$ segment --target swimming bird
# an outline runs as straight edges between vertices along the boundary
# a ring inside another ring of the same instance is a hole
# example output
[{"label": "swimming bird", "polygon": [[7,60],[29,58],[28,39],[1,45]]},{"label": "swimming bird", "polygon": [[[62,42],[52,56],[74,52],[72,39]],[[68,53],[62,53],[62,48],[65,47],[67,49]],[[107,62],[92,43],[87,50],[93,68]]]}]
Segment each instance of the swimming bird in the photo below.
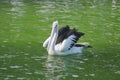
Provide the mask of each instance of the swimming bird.
[{"label": "swimming bird", "polygon": [[62,28],[58,30],[59,24],[58,26],[58,21],[54,21],[52,25],[52,30],[50,36],[49,35],[48,40],[47,38],[43,44],[43,47],[47,48],[48,54],[51,55],[67,55],[71,54],[82,53],[83,50],[87,48],[92,47],[88,45],[78,44],[77,42],[81,36],[85,35],[84,34],[83,32],[79,32],[74,28],[75,29],[70,29],[68,25],[64,27],[62,27]]}]

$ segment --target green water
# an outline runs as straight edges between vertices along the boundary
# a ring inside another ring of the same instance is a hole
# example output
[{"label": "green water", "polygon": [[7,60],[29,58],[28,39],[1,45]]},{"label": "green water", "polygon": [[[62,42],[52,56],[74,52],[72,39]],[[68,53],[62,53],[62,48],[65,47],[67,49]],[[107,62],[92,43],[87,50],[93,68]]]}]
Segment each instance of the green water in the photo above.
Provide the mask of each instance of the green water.
[{"label": "green water", "polygon": [[[0,80],[120,80],[120,0],[0,0]],[[79,42],[88,42],[94,47],[84,51],[82,56],[78,55],[63,56],[49,56],[46,50],[42,46],[42,44],[49,35],[51,30],[51,25],[54,20],[59,20],[60,27],[67,25],[71,25],[71,28],[75,27],[80,31],[85,33],[85,36],[80,39]]]}]

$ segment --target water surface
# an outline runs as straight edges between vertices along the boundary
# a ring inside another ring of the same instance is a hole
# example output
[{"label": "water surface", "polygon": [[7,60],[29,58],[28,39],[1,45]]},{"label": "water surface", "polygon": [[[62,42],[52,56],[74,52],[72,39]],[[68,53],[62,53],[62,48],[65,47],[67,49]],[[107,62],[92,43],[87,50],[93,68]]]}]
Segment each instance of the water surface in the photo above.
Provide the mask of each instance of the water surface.
[{"label": "water surface", "polygon": [[[0,80],[119,80],[120,78],[120,22],[120,1],[118,0],[73,0],[28,0],[30,1],[24,0],[1,0],[0,3]],[[49,56],[46,50],[42,46],[42,44],[49,35],[51,30],[51,25],[54,20],[59,20],[60,28],[66,25],[70,25],[71,28],[75,27],[79,31],[86,33],[78,42],[88,42],[94,47],[91,49],[85,50],[82,55],[56,56]]]}]

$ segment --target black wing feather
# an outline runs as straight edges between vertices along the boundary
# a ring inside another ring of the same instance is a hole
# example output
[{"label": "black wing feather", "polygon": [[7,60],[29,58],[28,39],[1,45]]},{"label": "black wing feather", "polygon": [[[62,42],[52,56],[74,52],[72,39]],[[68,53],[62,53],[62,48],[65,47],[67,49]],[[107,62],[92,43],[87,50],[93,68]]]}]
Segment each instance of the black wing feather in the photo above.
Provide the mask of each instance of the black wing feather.
[{"label": "black wing feather", "polygon": [[66,35],[69,31],[70,30],[68,25],[66,25],[66,26],[59,29],[58,36],[56,44],[57,44],[63,41],[66,37]]},{"label": "black wing feather", "polygon": [[66,26],[61,28],[60,30],[59,28],[58,36],[56,44],[61,43],[59,42],[63,42],[63,40],[68,38],[69,36],[74,35],[75,37],[76,38],[72,39],[73,43],[70,43],[70,48],[74,46],[77,41],[78,41],[80,37],[84,35],[84,33],[80,32],[79,32],[74,28],[75,29],[70,29],[68,25],[66,25]]}]

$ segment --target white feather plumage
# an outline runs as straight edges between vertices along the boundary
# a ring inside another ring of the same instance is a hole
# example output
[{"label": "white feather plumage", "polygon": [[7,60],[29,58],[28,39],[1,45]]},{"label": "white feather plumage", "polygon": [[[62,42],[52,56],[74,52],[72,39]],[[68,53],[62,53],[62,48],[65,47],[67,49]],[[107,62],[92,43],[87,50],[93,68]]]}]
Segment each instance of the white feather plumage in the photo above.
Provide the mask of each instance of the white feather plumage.
[{"label": "white feather plumage", "polygon": [[55,21],[54,23],[53,21],[52,30],[50,37],[47,39],[46,40],[43,44],[43,47],[47,48],[48,54],[51,55],[67,55],[71,54],[82,53],[82,52],[84,48],[83,46],[79,47],[74,46],[74,45],[71,47],[72,44],[75,44],[75,41],[74,41],[76,37],[74,34],[69,36],[69,37],[65,39],[61,42],[57,44],[56,45],[56,41],[58,36],[58,21]]}]

